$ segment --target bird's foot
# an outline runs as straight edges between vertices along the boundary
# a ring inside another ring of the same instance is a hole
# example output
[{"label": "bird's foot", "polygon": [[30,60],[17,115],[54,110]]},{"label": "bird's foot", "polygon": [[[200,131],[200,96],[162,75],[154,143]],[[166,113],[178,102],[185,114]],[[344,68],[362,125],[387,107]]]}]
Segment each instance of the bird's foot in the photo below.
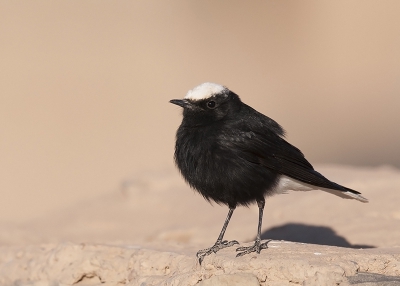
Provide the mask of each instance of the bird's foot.
[{"label": "bird's foot", "polygon": [[225,241],[217,241],[212,247],[198,251],[196,255],[199,261],[200,266],[204,258],[212,253],[215,253],[220,250],[224,248],[232,246],[236,244],[240,244],[235,240],[231,241],[223,240]]},{"label": "bird's foot", "polygon": [[261,240],[256,240],[253,246],[245,247],[240,247],[236,249],[236,251],[240,251],[236,256],[236,257],[240,257],[247,254],[254,252],[260,253],[262,249],[266,249],[268,248],[267,244],[272,240],[269,240],[263,243],[261,243]]}]

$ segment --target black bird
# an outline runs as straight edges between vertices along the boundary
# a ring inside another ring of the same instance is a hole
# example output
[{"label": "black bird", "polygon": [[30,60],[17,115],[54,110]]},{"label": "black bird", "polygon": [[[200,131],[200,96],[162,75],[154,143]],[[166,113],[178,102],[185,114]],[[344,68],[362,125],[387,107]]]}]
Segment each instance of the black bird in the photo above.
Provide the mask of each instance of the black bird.
[{"label": "black bird", "polygon": [[239,205],[246,206],[256,201],[259,209],[258,231],[254,245],[249,247],[239,247],[237,257],[253,252],[259,253],[263,249],[267,248],[267,242],[261,243],[261,229],[264,205],[266,196],[283,193],[289,190],[301,191],[320,190],[325,191],[343,198],[354,199],[364,202],[369,202],[359,192],[340,185],[329,180],[315,170],[311,164],[306,160],[302,152],[284,139],[285,132],[279,124],[270,118],[258,112],[241,101],[238,95],[221,85],[213,83],[203,83],[188,92],[184,99],[174,99],[169,102],[183,107],[183,120],[176,134],[175,159],[176,164],[187,183],[207,200],[229,206],[229,212],[220,234],[216,242],[212,247],[202,250],[197,253],[200,265],[204,257],[223,248],[238,244],[236,240],[230,241],[223,240],[224,234],[234,210]]}]

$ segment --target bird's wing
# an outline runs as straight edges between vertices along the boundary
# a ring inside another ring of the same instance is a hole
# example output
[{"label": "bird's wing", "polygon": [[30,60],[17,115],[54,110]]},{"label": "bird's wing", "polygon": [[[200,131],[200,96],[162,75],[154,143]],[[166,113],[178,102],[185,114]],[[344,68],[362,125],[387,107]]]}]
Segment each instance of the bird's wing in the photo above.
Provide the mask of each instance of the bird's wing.
[{"label": "bird's wing", "polygon": [[303,154],[300,150],[289,143],[281,137],[271,132],[267,131],[263,133],[259,133],[252,131],[236,131],[232,128],[228,133],[223,135],[224,145],[233,150],[237,150],[239,156],[252,163],[259,164],[280,174],[288,176],[292,178],[308,184],[324,188],[332,189],[336,190],[357,192],[340,185],[332,182],[316,171],[313,167],[305,158]]}]

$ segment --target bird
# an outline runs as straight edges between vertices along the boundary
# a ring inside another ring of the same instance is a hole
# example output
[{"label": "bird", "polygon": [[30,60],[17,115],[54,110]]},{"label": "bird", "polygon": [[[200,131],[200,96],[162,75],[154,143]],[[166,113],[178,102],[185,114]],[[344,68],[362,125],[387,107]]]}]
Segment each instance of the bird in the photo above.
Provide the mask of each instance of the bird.
[{"label": "bird", "polygon": [[260,253],[262,249],[268,249],[267,242],[261,242],[261,232],[265,198],[290,191],[302,191],[321,190],[346,199],[354,199],[365,203],[369,201],[359,192],[331,181],[318,172],[314,168],[306,159],[300,150],[285,140],[285,131],[277,122],[242,102],[239,96],[225,86],[209,82],[205,82],[188,91],[184,99],[173,99],[169,102],[183,108],[183,119],[176,133],[176,137],[174,157],[175,163],[185,181],[208,201],[228,206],[229,211],[220,233],[214,245],[208,248],[198,251],[196,255],[200,265],[205,257],[227,247],[239,244],[236,240],[228,241],[224,239],[224,235],[236,206],[248,206],[256,202],[259,210],[257,235],[253,246],[241,247],[236,248],[238,257],[255,252]]}]

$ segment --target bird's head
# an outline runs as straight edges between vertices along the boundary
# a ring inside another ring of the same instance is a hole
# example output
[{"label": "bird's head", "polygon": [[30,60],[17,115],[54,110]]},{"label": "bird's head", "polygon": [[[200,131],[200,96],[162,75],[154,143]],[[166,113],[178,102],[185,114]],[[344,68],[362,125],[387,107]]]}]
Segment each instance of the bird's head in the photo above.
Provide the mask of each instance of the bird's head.
[{"label": "bird's head", "polygon": [[224,86],[214,83],[206,82],[189,91],[183,99],[176,99],[170,100],[170,102],[179,106],[183,107],[183,111],[184,121],[190,125],[206,125],[232,116],[240,109],[241,103],[240,98],[234,93]]}]

